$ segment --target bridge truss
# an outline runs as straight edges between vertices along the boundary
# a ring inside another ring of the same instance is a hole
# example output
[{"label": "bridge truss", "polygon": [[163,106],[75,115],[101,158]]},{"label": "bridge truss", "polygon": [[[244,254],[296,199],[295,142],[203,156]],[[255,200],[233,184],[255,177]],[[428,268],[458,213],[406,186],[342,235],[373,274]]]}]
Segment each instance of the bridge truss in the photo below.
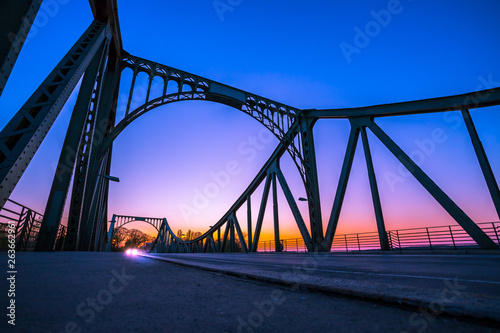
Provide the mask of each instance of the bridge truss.
[{"label": "bridge truss", "polygon": [[[461,112],[493,203],[500,219],[500,193],[497,182],[468,110],[500,104],[500,88],[441,98],[349,109],[299,109],[193,74],[131,55],[122,49],[116,4],[116,0],[89,0],[95,20],[0,133],[0,206],[4,205],[79,80],[83,78],[63,146],[47,203],[35,250],[50,251],[54,249],[65,203],[70,196],[70,209],[64,249],[86,251],[104,250],[113,233],[107,230],[108,179],[102,176],[110,172],[113,142],[124,129],[142,115],[162,105],[189,100],[209,101],[227,105],[247,114],[262,124],[279,140],[278,146],[247,188],[225,214],[204,234],[193,240],[182,240],[173,233],[165,219],[161,219],[155,251],[189,252],[194,251],[223,251],[228,241],[230,250],[235,250],[236,236],[243,251],[256,252],[269,195],[272,195],[276,251],[281,251],[277,194],[279,186],[283,192],[308,251],[330,251],[334,238],[358,142],[360,136],[366,161],[381,250],[389,250],[389,245],[367,131],[371,132],[408,170],[415,178],[473,239],[482,249],[497,249],[498,245],[377,125],[377,118],[452,111]],[[318,119],[349,119],[351,129],[332,209],[324,233],[314,143],[313,128]],[[1,66],[12,66],[15,59],[8,55],[18,53],[23,40],[22,29],[27,29],[41,1],[19,0],[17,9],[2,11],[1,17],[15,13],[21,17],[30,17],[22,27],[15,25],[7,27],[18,32],[17,43],[1,44]],[[309,219],[309,231],[279,165],[284,153],[290,154],[300,174],[307,196]],[[117,119],[117,104],[120,81],[131,70],[132,76],[124,119]],[[145,101],[141,106],[131,109],[137,77],[144,72],[149,80]],[[247,205],[247,235],[246,240],[235,212],[243,205]],[[263,182],[264,188],[258,212],[252,212],[251,197]],[[154,79],[162,81],[162,93],[158,96],[151,96]],[[0,93],[11,71],[5,71],[5,77],[0,80]],[[133,217],[121,217],[110,223],[119,227],[118,221]],[[69,190],[73,177],[73,186],[71,196]]]}]

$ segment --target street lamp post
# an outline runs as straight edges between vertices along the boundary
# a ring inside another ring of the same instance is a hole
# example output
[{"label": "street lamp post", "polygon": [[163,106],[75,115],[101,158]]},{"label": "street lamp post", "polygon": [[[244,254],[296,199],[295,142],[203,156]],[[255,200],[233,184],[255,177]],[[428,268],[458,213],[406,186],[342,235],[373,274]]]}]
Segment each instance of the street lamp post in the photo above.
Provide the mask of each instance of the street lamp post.
[{"label": "street lamp post", "polygon": [[120,179],[117,177],[112,176],[108,175],[100,174],[98,175],[108,180],[115,182],[120,182]]}]

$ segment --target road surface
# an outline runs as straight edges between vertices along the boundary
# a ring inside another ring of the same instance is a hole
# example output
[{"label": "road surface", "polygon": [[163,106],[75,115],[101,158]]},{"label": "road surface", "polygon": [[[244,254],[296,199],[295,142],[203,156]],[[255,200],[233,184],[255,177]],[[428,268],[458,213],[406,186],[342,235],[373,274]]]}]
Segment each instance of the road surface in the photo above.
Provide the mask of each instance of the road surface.
[{"label": "road surface", "polygon": [[18,253],[16,260],[17,267],[16,294],[16,327],[7,326],[5,314],[0,327],[0,332],[245,332],[275,332],[279,331],[300,332],[378,332],[416,332],[420,330],[427,332],[500,332],[492,328],[491,323],[465,321],[451,317],[436,317],[427,312],[409,311],[404,308],[297,289],[227,276],[222,274],[185,267],[143,257],[130,257],[120,253],[85,253],[57,252],[53,253]]}]

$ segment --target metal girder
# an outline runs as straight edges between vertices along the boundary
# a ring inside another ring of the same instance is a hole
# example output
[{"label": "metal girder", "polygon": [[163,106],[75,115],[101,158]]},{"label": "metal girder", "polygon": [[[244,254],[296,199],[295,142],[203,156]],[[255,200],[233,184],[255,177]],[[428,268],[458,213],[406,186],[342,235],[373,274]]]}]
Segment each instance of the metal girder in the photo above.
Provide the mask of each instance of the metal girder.
[{"label": "metal girder", "polygon": [[94,18],[102,22],[108,22],[112,36],[112,40],[114,45],[114,48],[118,51],[118,55],[121,56],[122,46],[122,41],[119,20],[117,2],[116,0],[89,0],[89,2]]},{"label": "metal girder", "polygon": [[[105,247],[105,241],[107,224],[108,208],[109,182],[107,178],[101,177],[106,180],[104,181],[103,188],[102,201],[98,200],[97,203],[98,208],[97,217],[97,226],[96,230],[95,239],[93,237],[92,239],[94,251],[100,251],[97,249]],[[104,174],[109,175],[111,167],[111,157],[112,155],[110,151],[108,157]]]},{"label": "metal girder", "polygon": [[293,215],[308,251],[313,252],[314,248],[312,244],[312,240],[301,214],[298,208],[295,200],[290,190],[285,178],[280,169],[279,168],[276,172],[277,177],[288,203]]},{"label": "metal girder", "polygon": [[[124,123],[117,127],[117,131],[124,130],[120,127],[128,124],[144,113],[158,106],[181,100],[207,100],[227,105],[238,109],[248,114],[260,122],[281,140],[286,134],[296,119],[299,110],[290,106],[241,90],[203,77],[151,61],[124,53],[121,67],[133,69],[134,77],[142,71],[149,76],[148,86],[150,87],[153,78],[158,77],[162,79],[165,87],[170,82],[175,82],[178,87],[177,93],[167,94],[164,88],[165,95],[152,100],[147,100],[145,104],[140,106],[131,112],[129,116],[124,119]],[[134,83],[132,83],[129,96],[134,93]]]},{"label": "metal girder", "polygon": [[[144,222],[149,224],[154,227],[157,231],[160,231],[161,229],[165,219],[163,218],[144,217],[128,216],[118,215],[114,214],[115,224],[116,227],[114,231],[115,232],[120,228],[124,227],[127,224],[134,222]],[[167,229],[171,231],[168,227]]]},{"label": "metal girder", "polygon": [[342,206],[353,161],[359,136],[359,127],[354,124],[351,124],[351,129],[347,146],[343,164],[332,209],[325,237],[325,244],[326,248],[330,249],[333,241],[339,218]]},{"label": "metal girder", "polygon": [[461,111],[468,131],[471,139],[472,144],[474,149],[479,163],[491,197],[498,216],[500,219],[500,191],[496,180],[482,143],[479,138],[478,134],[468,109],[464,108]]},{"label": "metal girder", "polygon": [[[80,236],[78,250],[83,251],[88,251],[92,249],[93,243],[97,237],[98,225],[100,224],[101,212],[104,205],[107,204],[107,198],[104,198],[105,186],[108,181],[103,177],[97,177],[95,185],[92,192],[92,197],[88,198],[89,202],[88,214],[85,219],[82,220],[80,224]],[[99,174],[104,174],[106,168],[104,164],[99,169]],[[108,155],[106,162],[109,162],[110,156]]]},{"label": "metal girder", "polygon": [[387,134],[377,125],[373,122],[371,122],[370,129],[377,137],[389,150],[407,169],[450,215],[454,218],[457,222],[471,237],[480,247],[487,250],[490,249],[498,249],[498,247],[486,234],[483,230],[478,227],[470,217],[465,214],[455,202],[450,199],[425,173]]},{"label": "metal girder", "polygon": [[[210,239],[209,245],[212,249],[212,252],[218,252],[218,250],[215,243],[213,236],[214,235],[211,235],[209,241]],[[209,252],[211,251],[206,251]]]},{"label": "metal girder", "polygon": [[249,194],[247,197],[247,226],[248,248],[251,249],[252,247],[252,221],[251,202],[251,197]]},{"label": "metal girder", "polygon": [[317,169],[314,144],[313,127],[316,120],[311,118],[306,118],[302,117],[299,119],[300,135],[303,151],[302,151],[304,162],[305,185],[309,210],[311,235],[313,248],[313,252],[322,252],[329,251],[327,247],[324,247],[324,240],[322,219],[319,188]]},{"label": "metal girder", "polygon": [[83,133],[85,122],[89,115],[88,111],[91,101],[90,97],[93,92],[98,73],[103,71],[106,56],[103,43],[85,73],[71,118],[63,145],[47,202],[36,246],[36,251],[52,251],[55,243],[59,226],[60,225],[68,192],[73,174],[77,155],[77,150]]},{"label": "metal girder", "polygon": [[4,1],[0,2],[0,20],[1,22],[0,29],[0,97],[26,39],[43,0],[17,0],[15,1]]},{"label": "metal girder", "polygon": [[[90,245],[90,238],[88,234],[93,232],[94,228],[93,224],[98,222],[89,219],[92,208],[92,203],[97,189],[98,177],[104,173],[103,167],[107,162],[101,158],[100,152],[101,144],[108,133],[116,111],[116,105],[115,100],[119,84],[119,77],[118,62],[115,51],[111,47],[107,53],[106,65],[97,78],[88,113],[79,145],[68,222],[68,231],[66,239],[66,250],[87,250]],[[104,154],[111,154],[110,146]]]},{"label": "metal girder", "polygon": [[301,110],[305,115],[312,118],[345,118],[369,116],[377,117],[403,115],[428,113],[450,111],[457,111],[457,110],[486,107],[500,104],[500,87],[458,95],[405,102],[387,104],[363,107],[336,109],[325,109],[319,110],[313,109]]},{"label": "metal girder", "polygon": [[267,175],[266,181],[263,192],[262,197],[262,199],[256,224],[255,232],[253,241],[252,242],[252,247],[251,252],[256,252],[258,248],[258,243],[262,226],[265,212],[267,204],[268,198],[271,182],[271,175]]},{"label": "metal girder", "polygon": [[114,226],[116,218],[116,215],[114,214],[110,223],[110,225],[108,233],[108,241],[106,245],[106,252],[111,252],[112,241],[114,234]]},{"label": "metal girder", "polygon": [[377,224],[377,228],[379,235],[380,246],[382,251],[388,251],[390,250],[388,238],[383,217],[377,182],[372,159],[369,143],[365,127],[361,127],[360,129],[365,156],[371,191],[376,220]]},{"label": "metal girder", "polygon": [[4,204],[31,160],[82,75],[95,55],[106,36],[107,30],[106,26],[98,22],[94,21],[90,26],[34,93],[0,133],[0,208]]},{"label": "metal girder", "polygon": [[[88,169],[81,212],[80,231],[83,242],[80,241],[79,250],[86,250],[91,244],[92,237],[89,237],[89,233],[95,232],[95,224],[100,222],[93,219],[92,209],[98,209],[100,212],[107,203],[107,199],[95,202],[95,205],[102,206],[97,208],[93,207],[94,201],[92,200],[97,187],[87,186],[90,184],[98,184],[100,179],[108,183],[110,179],[103,177],[109,173],[111,163],[112,147],[109,147],[105,153],[105,159],[100,159],[100,151],[101,145],[106,135],[108,135],[114,124],[116,115],[116,102],[118,98],[118,94],[120,78],[119,63],[115,50],[111,49],[108,58],[108,65],[102,89],[102,96],[99,97],[99,102],[96,120],[97,127],[92,127],[92,141],[88,161]],[[74,211],[74,206],[69,209]]]},{"label": "metal girder", "polygon": [[[65,241],[65,250],[77,250],[78,246],[81,229],[82,212],[85,201],[86,187],[94,185],[88,177],[90,160],[92,151],[98,148],[98,145],[93,144],[94,137],[94,133],[99,125],[99,120],[102,120],[102,116],[98,118],[100,109],[99,107],[101,95],[107,70],[107,66],[108,62],[106,61],[101,68],[96,79],[95,84],[92,83],[93,90],[89,102],[84,125],[84,129],[80,135],[79,143],[76,160],[75,173],[68,220],[68,229]],[[102,128],[98,128],[97,131],[104,135]]]},{"label": "metal girder", "polygon": [[248,253],[248,248],[244,238],[237,218],[236,215],[233,215],[232,218],[232,223],[234,227],[235,228],[242,247],[243,252]]},{"label": "metal girder", "polygon": [[221,227],[218,227],[217,229],[218,239],[217,237],[218,241],[217,244],[218,248],[218,252],[221,252],[221,240],[222,242],[221,235]]},{"label": "metal girder", "polygon": [[231,222],[227,221],[224,233],[222,240],[222,242],[220,244],[220,252],[224,252],[227,241],[228,236],[230,228],[230,223]]},{"label": "metal girder", "polygon": [[230,251],[232,252],[236,252],[235,232],[234,220],[232,219],[228,221],[228,222],[230,229]]},{"label": "metal girder", "polygon": [[276,174],[274,171],[271,175],[272,179],[272,183],[273,203],[273,213],[274,229],[275,251],[277,252],[281,252],[282,248],[280,240],[279,223],[279,219],[278,204],[277,193]]},{"label": "metal girder", "polygon": [[209,236],[206,239],[206,241],[203,245],[202,253],[206,253],[209,252],[208,247],[209,249],[211,236]]}]

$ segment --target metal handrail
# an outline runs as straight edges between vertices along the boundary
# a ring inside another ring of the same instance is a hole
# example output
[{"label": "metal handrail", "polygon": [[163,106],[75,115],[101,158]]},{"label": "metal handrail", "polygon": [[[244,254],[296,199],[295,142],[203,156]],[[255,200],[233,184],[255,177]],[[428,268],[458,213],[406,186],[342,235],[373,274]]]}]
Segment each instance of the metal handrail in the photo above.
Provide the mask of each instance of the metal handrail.
[{"label": "metal handrail", "polygon": [[[6,233],[6,225],[10,223],[15,223],[16,245],[16,251],[30,251],[34,250],[40,229],[41,224],[43,219],[43,215],[34,210],[8,198],[6,205],[0,210],[0,225],[2,225],[1,231],[0,233]],[[58,237],[56,243],[56,250],[62,249],[62,244],[66,231],[66,226],[61,225],[58,231]]]},{"label": "metal handrail", "polygon": [[[389,242],[389,246],[391,250],[411,249],[450,249],[455,250],[467,248],[479,248],[472,238],[458,225],[447,225],[443,226],[437,226],[401,229],[387,231]],[[335,236],[331,248],[331,252],[352,252],[359,251],[380,250],[379,236],[378,232],[365,232],[361,233],[341,234]],[[495,222],[482,222],[477,224],[493,241],[500,245],[500,221]],[[303,240],[298,238],[280,240],[283,246],[283,252],[306,252],[307,250]],[[258,251],[265,252],[274,252],[274,240],[265,240],[258,243]]]}]

